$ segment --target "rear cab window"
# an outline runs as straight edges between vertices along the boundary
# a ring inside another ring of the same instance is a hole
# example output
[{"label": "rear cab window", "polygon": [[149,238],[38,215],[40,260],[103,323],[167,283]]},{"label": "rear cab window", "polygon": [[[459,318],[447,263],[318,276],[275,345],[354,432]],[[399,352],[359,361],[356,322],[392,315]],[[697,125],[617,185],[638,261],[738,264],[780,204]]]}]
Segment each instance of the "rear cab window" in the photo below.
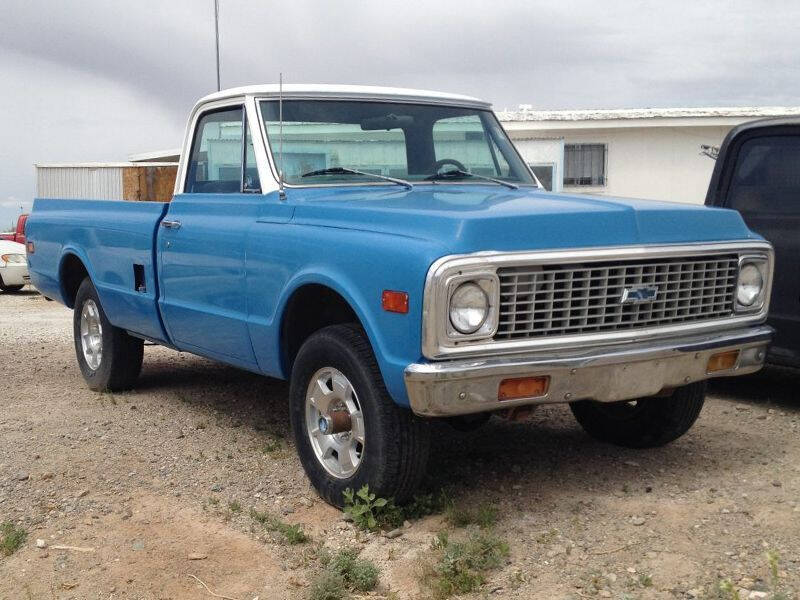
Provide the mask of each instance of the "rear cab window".
[{"label": "rear cab window", "polygon": [[744,213],[777,213],[786,214],[800,212],[800,135],[776,135],[751,138],[744,142],[739,150],[727,195],[726,206]]}]

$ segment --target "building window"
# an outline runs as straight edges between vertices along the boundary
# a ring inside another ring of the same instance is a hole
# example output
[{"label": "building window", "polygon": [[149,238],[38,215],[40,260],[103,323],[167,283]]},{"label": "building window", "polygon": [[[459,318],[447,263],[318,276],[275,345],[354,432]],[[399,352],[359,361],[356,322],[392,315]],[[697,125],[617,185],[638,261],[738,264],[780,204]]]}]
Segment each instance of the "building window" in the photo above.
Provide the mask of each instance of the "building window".
[{"label": "building window", "polygon": [[564,185],[571,186],[604,186],[606,182],[606,154],[607,150],[605,144],[566,144],[564,148]]},{"label": "building window", "polygon": [[553,185],[554,165],[551,163],[529,163],[529,166],[546,191],[553,191]]}]

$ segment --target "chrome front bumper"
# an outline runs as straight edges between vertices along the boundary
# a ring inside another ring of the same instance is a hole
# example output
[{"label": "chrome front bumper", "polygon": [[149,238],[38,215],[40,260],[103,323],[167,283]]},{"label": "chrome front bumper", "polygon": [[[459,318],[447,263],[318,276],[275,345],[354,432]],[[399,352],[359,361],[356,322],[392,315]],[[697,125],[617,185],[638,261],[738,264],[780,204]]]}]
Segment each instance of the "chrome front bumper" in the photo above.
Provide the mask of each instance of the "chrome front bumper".
[{"label": "chrome front bumper", "polygon": [[[762,325],[724,332],[566,351],[422,363],[409,365],[405,371],[405,381],[412,410],[418,415],[438,417],[493,411],[526,405],[566,402],[585,399],[607,402],[627,400],[655,395],[662,391],[714,377],[741,375],[758,371],[762,366],[773,331],[769,326]],[[498,401],[498,389],[502,380],[509,378],[549,376],[549,388],[544,396]],[[708,359],[713,355],[728,350],[740,350],[735,367],[723,371],[707,372]]]}]

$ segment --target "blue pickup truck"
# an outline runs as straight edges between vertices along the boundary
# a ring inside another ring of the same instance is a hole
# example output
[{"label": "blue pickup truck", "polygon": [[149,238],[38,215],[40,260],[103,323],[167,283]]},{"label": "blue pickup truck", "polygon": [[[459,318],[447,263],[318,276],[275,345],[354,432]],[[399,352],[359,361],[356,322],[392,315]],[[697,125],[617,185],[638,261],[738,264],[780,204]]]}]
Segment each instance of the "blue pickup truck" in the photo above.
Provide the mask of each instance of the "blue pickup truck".
[{"label": "blue pickup truck", "polygon": [[378,495],[409,499],[425,471],[432,419],[445,419],[459,427],[477,426],[495,412],[511,417],[542,403],[568,403],[581,426],[599,440],[641,449],[668,443],[685,433],[699,416],[708,378],[751,373],[761,368],[772,331],[765,323],[773,274],[773,248],[748,229],[735,211],[669,203],[549,193],[541,188],[485,101],[463,96],[395,89],[334,86],[255,86],[224,91],[201,99],[190,115],[173,198],[169,203],[37,199],[26,229],[31,280],[43,294],[73,308],[75,349],[80,369],[91,390],[119,390],[134,387],[142,365],[145,340],[290,382],[290,414],[298,453],[311,482],[327,501],[341,506],[343,490],[367,483]]}]

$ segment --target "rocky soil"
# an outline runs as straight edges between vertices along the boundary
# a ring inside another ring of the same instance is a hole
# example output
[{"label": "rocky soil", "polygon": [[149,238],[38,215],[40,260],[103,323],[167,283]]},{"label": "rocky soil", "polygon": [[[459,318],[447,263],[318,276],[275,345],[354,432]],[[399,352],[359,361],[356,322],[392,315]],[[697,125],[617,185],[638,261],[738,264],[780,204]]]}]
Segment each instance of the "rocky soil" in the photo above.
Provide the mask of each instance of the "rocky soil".
[{"label": "rocky soil", "polygon": [[[376,597],[425,598],[418,582],[421,559],[435,534],[447,525],[438,514],[409,523],[396,538],[362,532],[314,495],[293,452],[287,417],[287,385],[156,346],[146,346],[144,369],[137,389],[123,394],[97,394],[85,388],[75,361],[70,311],[31,292],[0,295],[0,522],[13,522],[28,531],[27,541],[11,556],[0,555],[0,599],[213,599],[209,591],[238,600],[306,598],[317,564],[317,547],[356,547],[382,569]],[[474,433],[460,433],[439,425],[426,486],[433,491],[443,486],[460,506],[494,505],[498,511],[497,533],[509,542],[511,554],[505,566],[493,572],[474,598],[714,598],[723,579],[740,598],[769,598],[773,584],[767,553],[772,555],[779,586],[792,598],[800,588],[800,377],[795,371],[771,369],[752,377],[716,383],[696,427],[678,442],[657,450],[633,451],[597,443],[585,435],[564,405],[539,409],[527,423],[509,423],[496,419]],[[291,546],[248,516],[251,507],[301,525],[312,541]]]}]

